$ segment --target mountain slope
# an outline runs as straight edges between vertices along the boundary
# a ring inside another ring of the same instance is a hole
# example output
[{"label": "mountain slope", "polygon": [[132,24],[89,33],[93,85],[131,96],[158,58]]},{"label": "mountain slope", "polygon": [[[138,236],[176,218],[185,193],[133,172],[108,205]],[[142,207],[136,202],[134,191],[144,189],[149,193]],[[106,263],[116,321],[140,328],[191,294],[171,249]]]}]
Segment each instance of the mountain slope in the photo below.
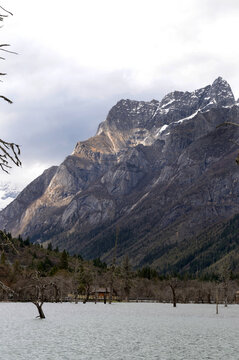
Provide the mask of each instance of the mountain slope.
[{"label": "mountain slope", "polygon": [[215,224],[199,235],[189,239],[184,240],[178,244],[172,244],[158,250],[157,255],[157,266],[161,273],[187,273],[195,274],[195,273],[207,276],[207,274],[223,274],[227,268],[234,274],[239,274],[239,239],[238,235],[239,215],[237,214],[229,220]]},{"label": "mountain slope", "polygon": [[153,100],[149,102],[121,100],[111,109],[105,121],[99,125],[96,136],[77,144],[72,154],[66,158],[60,166],[49,169],[31,184],[5,209],[0,214],[0,227],[12,232],[15,236],[19,233],[39,242],[52,241],[53,245],[68,249],[71,253],[78,252],[89,258],[101,256],[104,260],[111,261],[115,240],[116,227],[119,234],[117,251],[119,260],[127,251],[135,265],[150,263],[160,267],[160,253],[162,248],[192,238],[208,227],[230,217],[239,212],[238,198],[239,194],[239,173],[235,161],[237,150],[235,143],[239,136],[238,131],[231,127],[216,127],[226,121],[239,122],[239,109],[229,85],[224,79],[218,77],[212,84],[193,92],[182,92],[176,91],[167,95],[160,101]]}]

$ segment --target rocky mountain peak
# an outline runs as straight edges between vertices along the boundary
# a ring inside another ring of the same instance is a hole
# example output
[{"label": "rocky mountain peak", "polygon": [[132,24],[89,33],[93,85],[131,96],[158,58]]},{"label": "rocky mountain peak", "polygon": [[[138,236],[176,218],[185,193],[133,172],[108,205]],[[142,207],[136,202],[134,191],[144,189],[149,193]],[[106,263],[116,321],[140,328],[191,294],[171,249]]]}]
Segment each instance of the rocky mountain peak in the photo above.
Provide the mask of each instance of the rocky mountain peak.
[{"label": "rocky mountain peak", "polygon": [[161,108],[168,109],[168,111],[176,110],[184,108],[185,109],[189,107],[190,109],[206,111],[210,108],[218,106],[230,106],[235,104],[235,99],[230,86],[222,77],[218,77],[212,84],[202,88],[196,90],[192,92],[187,92],[175,91],[166,95],[162,100],[160,104]]},{"label": "rocky mountain peak", "polygon": [[100,124],[97,133],[98,135],[103,132],[114,132],[118,131],[123,132],[127,132],[133,129],[145,129],[149,130],[156,126],[157,127],[174,122],[191,115],[197,111],[205,111],[218,106],[232,106],[236,102],[230,86],[222,77],[218,77],[212,84],[191,92],[187,91],[176,91],[169,93],[160,101],[154,99],[150,102],[125,99],[120,100],[110,111],[105,121]]},{"label": "rocky mountain peak", "polygon": [[223,77],[218,77],[213,83],[211,87],[210,95],[211,99],[221,106],[230,106],[234,104],[235,104],[235,99],[232,91],[230,86],[227,81],[222,78]]}]

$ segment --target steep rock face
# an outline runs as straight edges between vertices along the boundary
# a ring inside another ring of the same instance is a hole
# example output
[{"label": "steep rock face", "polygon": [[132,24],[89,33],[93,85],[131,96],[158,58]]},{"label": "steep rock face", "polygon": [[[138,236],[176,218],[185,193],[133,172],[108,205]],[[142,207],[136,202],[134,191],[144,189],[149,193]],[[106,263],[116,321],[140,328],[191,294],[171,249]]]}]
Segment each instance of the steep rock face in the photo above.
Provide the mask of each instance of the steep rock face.
[{"label": "steep rock face", "polygon": [[57,171],[57,167],[54,166],[42,172],[44,173],[36,179],[25,188],[18,196],[14,201],[14,206],[11,205],[12,203],[3,210],[0,214],[0,221],[2,229],[10,229],[14,233],[19,231],[19,228],[21,225],[22,218],[30,207],[35,203],[37,199],[41,198],[49,185],[52,178]]},{"label": "steep rock face", "polygon": [[0,213],[0,227],[6,229],[16,235],[30,236],[33,241],[49,241],[72,252],[81,252],[83,256],[90,257],[102,256],[105,260],[110,260],[111,251],[114,246],[115,228],[119,226],[118,258],[128,252],[136,264],[153,263],[158,267],[161,250],[166,244],[172,244],[199,233],[204,228],[221,220],[233,215],[239,211],[238,200],[239,191],[238,178],[238,171],[235,162],[237,147],[234,142],[239,136],[233,127],[216,127],[226,121],[239,122],[239,109],[229,85],[224,79],[218,77],[212,84],[193,92],[182,92],[176,91],[167,95],[160,101],[153,100],[149,102],[121,100],[111,109],[105,121],[100,124],[96,135],[88,140],[77,143],[72,155],[68,156],[58,168],[51,168],[27,187],[9,206]]}]

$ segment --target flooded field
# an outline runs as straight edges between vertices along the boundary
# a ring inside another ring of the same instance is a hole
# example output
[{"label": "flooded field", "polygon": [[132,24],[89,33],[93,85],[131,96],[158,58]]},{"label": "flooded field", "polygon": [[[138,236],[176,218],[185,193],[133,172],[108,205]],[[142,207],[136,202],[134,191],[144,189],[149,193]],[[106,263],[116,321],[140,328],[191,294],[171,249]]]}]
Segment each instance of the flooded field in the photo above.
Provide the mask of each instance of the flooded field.
[{"label": "flooded field", "polygon": [[239,305],[232,305],[227,308],[219,305],[219,314],[215,315],[215,305],[178,304],[177,308],[173,308],[171,304],[145,303],[116,303],[109,305],[88,303],[84,305],[82,303],[43,304],[46,320],[36,319],[37,311],[34,305],[30,303],[0,303],[0,359],[7,360],[77,360],[82,359],[86,360],[97,359],[138,360],[142,359],[153,360],[221,359],[232,360],[238,359],[239,319]]}]

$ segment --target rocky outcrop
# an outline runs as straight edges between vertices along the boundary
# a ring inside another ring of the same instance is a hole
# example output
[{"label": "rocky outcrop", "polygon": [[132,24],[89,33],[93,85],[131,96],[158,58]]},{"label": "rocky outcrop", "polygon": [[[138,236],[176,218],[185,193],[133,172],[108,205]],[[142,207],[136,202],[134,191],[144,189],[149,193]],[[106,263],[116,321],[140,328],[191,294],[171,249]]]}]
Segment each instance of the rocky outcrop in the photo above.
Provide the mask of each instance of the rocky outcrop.
[{"label": "rocky outcrop", "polygon": [[212,84],[193,92],[182,92],[176,91],[167,95],[160,101],[153,100],[149,102],[126,100],[119,101],[110,111],[105,121],[100,124],[96,136],[77,144],[72,154],[66,158],[60,166],[48,169],[32,183],[5,209],[0,214],[0,226],[17,235],[29,236],[34,241],[42,242],[51,240],[52,244],[90,258],[100,256],[108,262],[111,258],[114,245],[116,227],[119,232],[118,247],[117,251],[119,259],[127,252],[136,264],[152,263],[156,264],[166,244],[175,244],[197,234],[208,226],[214,224],[239,212],[239,187],[238,183],[239,173],[235,161],[237,150],[236,142],[239,134],[233,127],[216,127],[226,121],[239,122],[239,108],[228,83],[220,77]]}]

